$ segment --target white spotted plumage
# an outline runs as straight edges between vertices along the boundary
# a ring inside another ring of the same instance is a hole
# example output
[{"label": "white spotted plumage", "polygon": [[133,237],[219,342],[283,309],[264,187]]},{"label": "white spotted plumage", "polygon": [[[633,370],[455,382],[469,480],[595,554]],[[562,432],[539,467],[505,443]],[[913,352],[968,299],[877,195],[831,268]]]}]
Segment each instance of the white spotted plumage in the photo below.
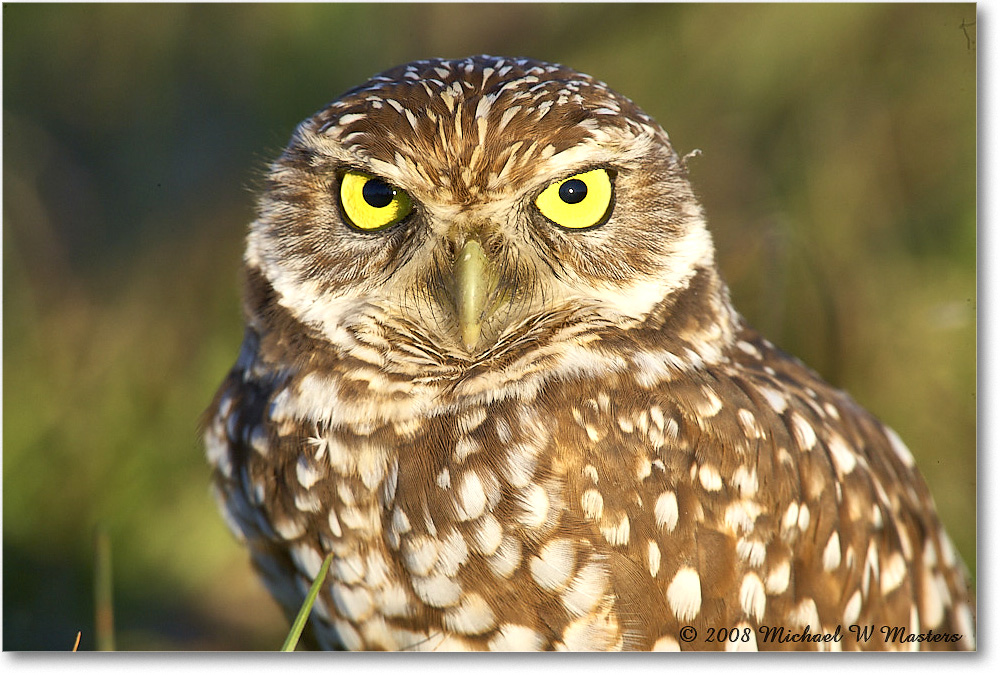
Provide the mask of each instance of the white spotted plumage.
[{"label": "white spotted plumage", "polygon": [[[605,85],[566,67],[527,60],[482,57],[410,63],[375,77],[304,121],[268,174],[244,257],[246,333],[239,357],[210,410],[204,437],[220,506],[273,595],[293,615],[327,552],[335,556],[306,637],[317,647],[356,649],[564,649],[747,650],[802,647],[761,639],[761,625],[832,634],[842,622],[882,623],[958,636],[922,648],[973,648],[974,612],[966,579],[908,449],[894,432],[751,329],[733,308],[714,262],[713,244],[681,159],[658,123]],[[550,185],[595,171],[606,174],[612,194],[598,222],[576,230],[558,222],[535,199]],[[366,232],[350,219],[340,192],[347,172],[359,173],[408,198],[411,209],[385,227]],[[902,649],[911,644],[859,641],[844,630],[843,649]],[[748,640],[709,643],[707,627],[734,629]]]}]

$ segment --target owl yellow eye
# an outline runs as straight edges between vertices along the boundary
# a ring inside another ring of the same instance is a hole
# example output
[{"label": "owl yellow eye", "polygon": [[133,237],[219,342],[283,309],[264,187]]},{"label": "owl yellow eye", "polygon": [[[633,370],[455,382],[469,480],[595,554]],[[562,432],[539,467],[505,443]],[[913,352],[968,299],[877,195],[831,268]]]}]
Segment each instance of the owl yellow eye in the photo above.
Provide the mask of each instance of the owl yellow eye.
[{"label": "owl yellow eye", "polygon": [[342,177],[340,191],[340,199],[343,212],[354,227],[367,231],[379,230],[398,223],[412,211],[412,203],[406,192],[394,187],[380,179],[358,171],[348,171]]},{"label": "owl yellow eye", "polygon": [[535,204],[543,215],[561,227],[575,229],[589,228],[602,223],[610,212],[612,197],[612,189],[611,178],[605,169],[594,169],[551,184],[537,197]]}]

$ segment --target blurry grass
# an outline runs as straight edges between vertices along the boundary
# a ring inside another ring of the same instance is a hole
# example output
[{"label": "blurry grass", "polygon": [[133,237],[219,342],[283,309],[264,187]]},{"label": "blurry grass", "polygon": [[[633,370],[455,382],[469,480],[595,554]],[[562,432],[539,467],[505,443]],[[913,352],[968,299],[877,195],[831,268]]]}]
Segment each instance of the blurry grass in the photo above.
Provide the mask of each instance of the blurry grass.
[{"label": "blurry grass", "polygon": [[236,356],[241,336],[238,271],[255,170],[281,146],[298,120],[376,71],[413,58],[489,52],[558,60],[605,80],[660,120],[680,153],[704,150],[691,164],[692,181],[702,197],[736,307],[775,343],[800,357],[897,429],[913,451],[963,558],[976,570],[976,54],[965,38],[975,5],[551,5],[72,6],[4,5],[3,368],[4,648],[65,649],[65,637],[84,627],[81,649],[94,649],[91,531],[102,521],[114,546],[117,649],[272,649],[287,632],[286,620],[251,573],[247,557],[225,528],[212,501],[196,421]]}]

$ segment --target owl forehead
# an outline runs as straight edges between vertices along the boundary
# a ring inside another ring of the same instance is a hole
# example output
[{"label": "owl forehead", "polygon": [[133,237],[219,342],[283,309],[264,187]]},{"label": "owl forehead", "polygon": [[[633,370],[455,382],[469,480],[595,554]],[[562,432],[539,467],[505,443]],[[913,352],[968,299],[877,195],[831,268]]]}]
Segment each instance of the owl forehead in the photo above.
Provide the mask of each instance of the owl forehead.
[{"label": "owl forehead", "polygon": [[522,59],[475,57],[456,61],[436,60],[415,62],[387,71],[341,97],[306,123],[307,129],[326,141],[335,142],[348,157],[391,178],[419,178],[427,187],[461,204],[522,188],[528,180],[537,180],[547,165],[554,171],[599,155],[602,146],[618,150],[633,138],[660,136],[665,143],[667,137],[657,124],[630,101],[589,76],[563,66]]}]

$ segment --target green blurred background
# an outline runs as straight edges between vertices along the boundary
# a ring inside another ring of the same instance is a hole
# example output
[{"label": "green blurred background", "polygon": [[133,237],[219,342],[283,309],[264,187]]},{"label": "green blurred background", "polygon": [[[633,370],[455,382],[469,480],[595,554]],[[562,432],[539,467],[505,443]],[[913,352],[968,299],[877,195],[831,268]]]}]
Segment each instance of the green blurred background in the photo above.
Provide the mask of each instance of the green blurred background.
[{"label": "green blurred background", "polygon": [[975,5],[504,5],[64,6],[3,5],[3,649],[68,649],[81,629],[83,650],[93,648],[93,532],[103,522],[111,535],[119,649],[273,649],[280,645],[286,626],[215,510],[196,428],[198,419],[233,360],[241,338],[238,278],[243,233],[253,211],[252,188],[264,164],[282,148],[295,124],[350,87],[385,68],[416,58],[491,53],[560,61],[607,81],[663,123],[679,152],[704,151],[691,165],[738,308],[778,345],[799,356],[898,430],[914,451],[958,547],[972,570],[976,554],[976,63]]}]

